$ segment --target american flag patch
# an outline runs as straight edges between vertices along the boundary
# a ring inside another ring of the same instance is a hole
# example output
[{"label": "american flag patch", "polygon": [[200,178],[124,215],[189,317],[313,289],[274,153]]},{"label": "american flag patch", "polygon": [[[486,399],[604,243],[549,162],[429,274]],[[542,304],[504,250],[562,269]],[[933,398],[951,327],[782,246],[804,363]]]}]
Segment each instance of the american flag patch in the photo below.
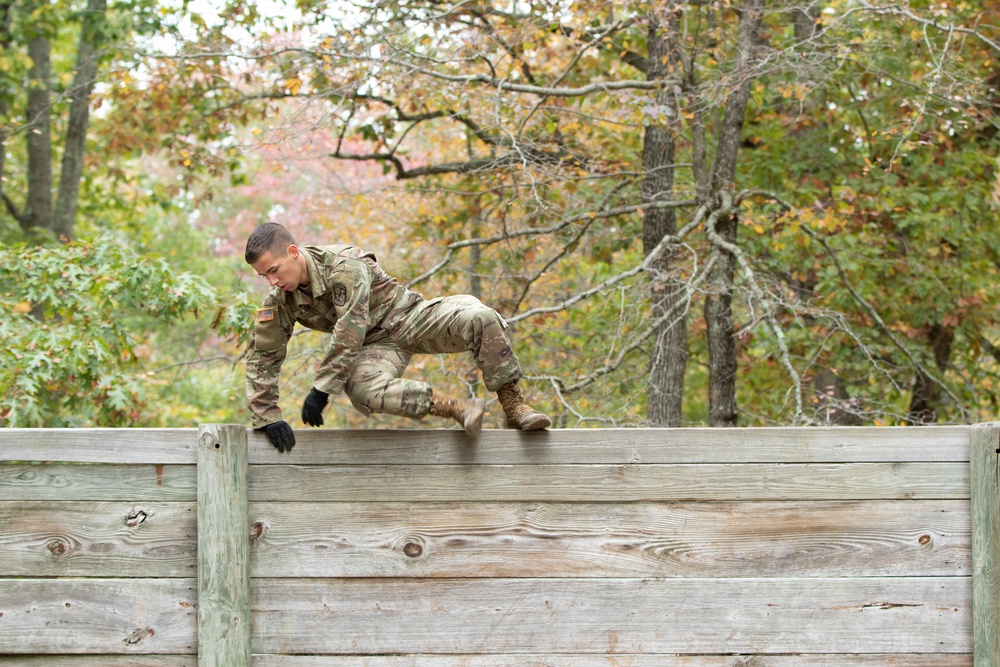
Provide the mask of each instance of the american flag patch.
[{"label": "american flag patch", "polygon": [[266,322],[274,320],[274,312],[272,308],[262,308],[257,311],[257,322]]}]

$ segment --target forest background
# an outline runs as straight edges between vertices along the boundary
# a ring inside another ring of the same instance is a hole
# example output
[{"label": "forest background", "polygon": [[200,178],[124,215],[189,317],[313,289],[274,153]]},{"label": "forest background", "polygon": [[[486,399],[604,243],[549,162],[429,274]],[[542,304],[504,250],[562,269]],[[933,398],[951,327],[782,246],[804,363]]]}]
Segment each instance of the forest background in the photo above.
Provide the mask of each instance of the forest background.
[{"label": "forest background", "polygon": [[[246,421],[242,360],[257,307],[267,287],[242,261],[243,240],[256,224],[272,219],[289,227],[300,243],[352,243],[374,251],[390,273],[428,296],[471,292],[509,321],[531,401],[555,416],[556,426],[901,424],[966,423],[995,419],[1000,365],[998,106],[1000,102],[1000,1],[882,2],[513,0],[229,1],[0,0],[0,422],[5,426],[173,426]],[[282,406],[293,425],[328,340],[310,331],[294,337],[282,377]],[[408,372],[453,395],[486,394],[469,355],[417,357]],[[407,420],[375,416],[366,420],[339,396],[327,417],[337,427],[418,426]],[[487,426],[500,426],[499,409],[491,402]]]}]

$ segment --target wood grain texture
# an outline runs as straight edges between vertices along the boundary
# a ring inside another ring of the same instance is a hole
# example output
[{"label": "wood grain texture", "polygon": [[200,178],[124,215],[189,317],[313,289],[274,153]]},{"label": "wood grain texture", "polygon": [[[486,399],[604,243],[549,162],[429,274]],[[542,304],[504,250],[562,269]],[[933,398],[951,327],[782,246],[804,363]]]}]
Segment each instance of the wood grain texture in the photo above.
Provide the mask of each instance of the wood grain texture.
[{"label": "wood grain texture", "polygon": [[762,655],[724,656],[716,655],[694,656],[672,655],[591,655],[526,654],[522,655],[467,655],[445,656],[420,655],[384,656],[297,656],[255,655],[252,659],[252,667],[972,667],[972,656],[968,654],[928,654],[858,655],[854,654],[774,656]]},{"label": "wood grain texture", "polygon": [[805,653],[971,653],[971,579],[959,578],[767,579],[616,579],[382,579],[256,580],[253,598],[254,653],[329,653],[362,654],[425,653],[447,654],[570,653],[691,653],[706,654]]},{"label": "wood grain texture", "polygon": [[196,469],[194,465],[123,465],[101,464],[80,465],[69,464],[0,464],[0,501],[29,501],[42,500],[65,501],[194,501],[196,497]]},{"label": "wood grain texture", "polygon": [[971,442],[972,456],[970,465],[972,493],[971,499],[973,564],[975,667],[1000,667],[1000,423],[979,424],[972,429]]},{"label": "wood grain texture", "polygon": [[0,502],[0,576],[46,577],[50,576],[191,577],[196,575],[197,557],[196,503],[192,503]]},{"label": "wood grain texture", "polygon": [[[561,654],[477,655],[438,656],[425,654],[388,656],[343,656],[333,655],[313,656],[251,655],[251,667],[804,667],[943,667],[974,667],[970,654],[820,655],[772,656],[763,655],[747,656],[620,655],[569,655]],[[5,657],[0,654],[0,667],[196,667],[196,656],[123,656],[117,655],[81,656],[29,656]]]},{"label": "wood grain texture", "polygon": [[193,579],[0,579],[0,650],[6,654],[28,654],[47,653],[192,654],[196,652],[196,624],[197,582]]},{"label": "wood grain texture", "polygon": [[696,500],[836,500],[859,499],[969,499],[968,463],[911,463],[775,464],[630,464],[608,465],[589,464],[491,465],[367,465],[347,466],[297,465],[250,465],[249,492],[251,501],[569,501],[610,502]]},{"label": "wood grain texture", "polygon": [[681,577],[934,576],[969,575],[971,566],[970,519],[967,501],[860,501],[787,503],[677,503],[569,504],[535,503],[477,504],[437,503],[251,503],[252,576],[287,577]]},{"label": "wood grain texture", "polygon": [[[750,429],[558,429],[527,433],[508,430],[484,430],[478,441],[471,441],[459,430],[359,430],[299,429],[296,434],[299,445],[291,454],[280,454],[261,433],[249,431],[250,463],[347,464],[420,464],[641,463],[814,463],[908,461],[969,461],[969,426],[914,427],[885,427],[758,428]],[[196,429],[3,429],[0,433],[0,461],[32,461],[161,464],[194,464],[196,457]]]},{"label": "wood grain texture", "polygon": [[199,612],[198,617],[198,667],[250,667],[250,591],[249,568],[246,428],[234,425],[206,424],[198,429],[198,471],[197,518],[198,534],[197,567]]},{"label": "wood grain texture", "polygon": [[0,655],[0,667],[197,667],[197,655],[176,655],[172,656],[154,655],[76,655],[6,656]]},{"label": "wood grain texture", "polygon": [[747,428],[729,429],[559,429],[530,432],[485,429],[476,441],[471,441],[459,430],[366,430],[297,429],[297,446],[290,455],[279,453],[262,433],[249,432],[250,464],[281,463],[345,465],[402,464],[489,464],[512,465],[526,464],[733,463],[832,463],[855,462],[969,462],[969,426],[936,426],[919,428],[897,427]]},{"label": "wood grain texture", "polygon": [[0,429],[0,461],[25,461],[172,464],[194,464],[196,460],[197,429],[189,428],[164,429],[144,428],[129,429],[113,428],[94,428],[90,429]]}]

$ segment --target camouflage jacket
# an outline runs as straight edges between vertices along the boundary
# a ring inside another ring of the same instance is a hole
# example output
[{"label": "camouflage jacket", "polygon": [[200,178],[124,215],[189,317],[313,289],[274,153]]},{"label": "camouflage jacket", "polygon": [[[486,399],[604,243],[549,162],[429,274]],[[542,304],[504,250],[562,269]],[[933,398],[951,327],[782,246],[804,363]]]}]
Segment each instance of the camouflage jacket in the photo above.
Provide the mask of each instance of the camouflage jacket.
[{"label": "camouflage jacket", "polygon": [[333,334],[325,357],[319,366],[313,387],[331,394],[341,393],[354,361],[366,338],[383,330],[391,331],[398,317],[421,300],[422,296],[405,288],[382,270],[373,254],[350,245],[301,246],[308,270],[309,285],[288,293],[274,286],[265,298],[254,325],[246,365],[246,390],[254,429],[283,419],[278,403],[279,395],[278,378],[295,322],[312,329]]}]

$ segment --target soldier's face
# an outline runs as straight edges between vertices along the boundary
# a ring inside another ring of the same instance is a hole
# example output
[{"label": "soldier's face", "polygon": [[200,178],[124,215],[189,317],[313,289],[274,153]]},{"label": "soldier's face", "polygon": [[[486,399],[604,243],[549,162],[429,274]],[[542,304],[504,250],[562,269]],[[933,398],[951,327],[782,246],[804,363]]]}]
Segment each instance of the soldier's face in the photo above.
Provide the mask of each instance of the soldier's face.
[{"label": "soldier's face", "polygon": [[303,269],[299,252],[296,246],[292,245],[285,256],[276,256],[269,251],[262,254],[252,266],[257,273],[266,279],[271,287],[276,286],[285,291],[294,291],[303,281]]}]

